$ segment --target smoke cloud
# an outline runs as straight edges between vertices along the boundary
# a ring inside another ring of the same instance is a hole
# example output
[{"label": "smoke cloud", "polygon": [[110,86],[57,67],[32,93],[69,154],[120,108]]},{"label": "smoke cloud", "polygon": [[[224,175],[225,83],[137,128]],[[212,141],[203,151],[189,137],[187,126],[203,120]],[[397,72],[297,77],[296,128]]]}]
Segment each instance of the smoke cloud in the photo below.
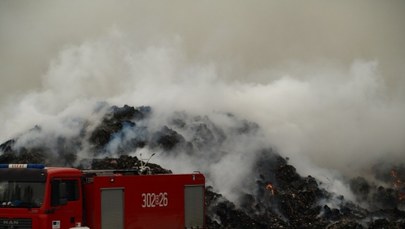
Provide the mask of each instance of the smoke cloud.
[{"label": "smoke cloud", "polygon": [[[293,1],[220,1],[172,1],[168,2],[130,1],[115,2],[107,1],[37,1],[33,3],[18,1],[1,1],[0,6],[0,73],[2,77],[0,88],[0,140],[3,142],[39,125],[45,134],[74,136],[80,133],[79,126],[90,117],[94,126],[101,117],[95,111],[101,102],[118,105],[150,105],[155,110],[151,125],[159,127],[176,111],[185,111],[191,115],[207,115],[215,124],[224,127],[231,126],[230,120],[219,114],[232,113],[237,117],[258,123],[262,132],[260,137],[229,142],[228,151],[235,152],[222,158],[223,162],[211,166],[210,171],[226,174],[217,183],[238,183],[230,178],[235,169],[241,173],[247,173],[255,155],[249,159],[242,153],[269,143],[283,155],[288,157],[301,173],[310,174],[326,181],[325,174],[341,173],[354,176],[365,172],[377,163],[404,161],[405,113],[405,50],[402,43],[405,39],[403,26],[405,5],[403,1],[344,1],[334,2],[312,1],[301,2]],[[162,156],[153,158],[174,170],[177,159],[168,160]],[[198,160],[181,169],[190,169],[199,164]]]}]

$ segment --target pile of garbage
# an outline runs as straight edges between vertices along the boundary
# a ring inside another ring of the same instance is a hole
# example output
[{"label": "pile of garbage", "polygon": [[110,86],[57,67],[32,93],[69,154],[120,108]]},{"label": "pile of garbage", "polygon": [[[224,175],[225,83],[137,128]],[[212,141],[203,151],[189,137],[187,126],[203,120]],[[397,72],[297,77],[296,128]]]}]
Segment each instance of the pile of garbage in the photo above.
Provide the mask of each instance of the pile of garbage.
[{"label": "pile of garbage", "polygon": [[140,160],[136,157],[126,156],[128,155],[123,155],[118,158],[111,158],[107,157],[103,159],[93,159],[91,165],[91,169],[96,170],[136,170],[140,174],[148,175],[153,174],[172,174],[172,170],[165,169],[158,165],[153,163],[146,163],[142,160]]},{"label": "pile of garbage", "polygon": [[[364,183],[368,188],[368,194],[376,201],[374,205],[386,208],[373,208],[367,209],[345,200],[343,196],[337,196],[320,187],[320,182],[310,176],[302,177],[298,174],[293,166],[288,164],[288,160],[283,158],[276,154],[266,152],[257,163],[256,177],[257,189],[253,194],[247,194],[242,197],[238,206],[227,200],[221,195],[212,191],[212,187],[207,187],[206,197],[208,213],[208,223],[211,228],[335,228],[405,228],[405,211],[398,209],[404,206],[400,191],[394,189],[374,186]],[[358,179],[354,179],[351,184],[357,184]],[[334,204],[327,204],[333,200]],[[361,182],[366,182],[362,178]]]},{"label": "pile of garbage", "polygon": [[[206,222],[208,228],[328,228],[405,228],[405,166],[400,164],[396,165],[380,165],[373,170],[375,179],[382,182],[374,183],[362,177],[351,178],[347,184],[357,199],[356,203],[347,200],[343,197],[325,190],[320,182],[311,176],[304,177],[298,174],[294,166],[290,164],[288,158],[284,158],[270,147],[260,150],[252,168],[251,176],[241,182],[252,183],[251,189],[241,194],[238,200],[230,201],[214,187],[207,185],[206,190]],[[173,172],[149,161],[129,154],[145,147],[153,151],[157,149],[166,154],[175,155],[181,152],[199,157],[202,152],[215,160],[219,160],[214,149],[230,137],[226,134],[245,135],[254,133],[260,128],[257,124],[244,120],[227,132],[215,125],[208,117],[189,117],[183,113],[175,114],[169,125],[164,125],[155,129],[148,128],[147,121],[153,112],[150,107],[132,107],[126,105],[122,107],[113,106],[107,109],[97,126],[91,128],[84,122],[79,136],[54,136],[55,139],[43,138],[41,127],[37,126],[30,130],[26,135],[38,137],[24,145],[19,140],[28,138],[23,134],[7,141],[0,145],[0,163],[43,163],[47,165],[69,166],[84,169],[136,169],[143,174],[158,174],[171,173]],[[78,154],[86,149],[89,158],[79,158]],[[191,133],[186,138],[184,132]]]}]

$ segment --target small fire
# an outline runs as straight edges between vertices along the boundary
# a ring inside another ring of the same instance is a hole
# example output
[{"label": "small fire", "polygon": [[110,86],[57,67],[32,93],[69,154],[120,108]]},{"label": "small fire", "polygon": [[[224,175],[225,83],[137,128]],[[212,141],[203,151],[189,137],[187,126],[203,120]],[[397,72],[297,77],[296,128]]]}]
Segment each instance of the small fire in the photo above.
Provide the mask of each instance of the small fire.
[{"label": "small fire", "polygon": [[405,182],[401,180],[398,174],[398,172],[394,167],[391,171],[391,175],[393,179],[393,184],[394,188],[398,191],[398,200],[400,201],[404,201],[405,199]]},{"label": "small fire", "polygon": [[266,189],[270,191],[272,195],[275,195],[275,190],[274,186],[270,183],[269,182],[266,186]]},{"label": "small fire", "polygon": [[400,192],[399,195],[399,201],[404,201],[405,199],[405,192]]},{"label": "small fire", "polygon": [[396,189],[400,188],[402,184],[402,182],[399,177],[398,174],[398,172],[395,168],[391,170],[391,175],[393,178],[394,179],[393,184]]}]

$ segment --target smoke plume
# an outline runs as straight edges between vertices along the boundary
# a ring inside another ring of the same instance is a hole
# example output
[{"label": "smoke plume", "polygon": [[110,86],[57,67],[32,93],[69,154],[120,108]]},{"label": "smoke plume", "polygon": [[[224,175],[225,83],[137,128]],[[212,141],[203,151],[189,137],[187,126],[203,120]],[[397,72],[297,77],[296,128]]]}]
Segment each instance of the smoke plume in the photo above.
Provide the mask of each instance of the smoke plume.
[{"label": "smoke plume", "polygon": [[[405,51],[402,43],[405,38],[403,26],[405,4],[401,1],[382,2],[376,1],[305,2],[285,1],[281,2],[207,1],[202,2],[178,1],[154,3],[147,1],[123,1],[119,3],[106,1],[39,1],[32,3],[17,1],[4,1],[0,3],[0,57],[2,81],[0,88],[1,143],[33,129],[18,140],[17,145],[34,144],[39,132],[43,140],[50,136],[80,136],[84,124],[88,129],[95,128],[103,116],[104,103],[120,106],[127,104],[136,106],[147,105],[153,107],[153,115],[148,122],[149,129],[156,131],[163,125],[168,125],[174,114],[185,113],[185,121],[197,116],[206,117],[229,136],[220,148],[206,148],[201,151],[223,150],[228,153],[212,152],[194,158],[183,154],[173,158],[158,154],[152,159],[175,171],[199,169],[216,175],[215,184],[231,196],[239,181],[238,177],[248,174],[258,154],[245,155],[263,147],[272,147],[296,166],[300,173],[310,174],[327,183],[331,183],[336,192],[344,193],[339,177],[343,174],[352,177],[366,174],[375,164],[404,161],[405,87]],[[234,136],[232,131],[244,119],[259,125],[261,130],[253,135]],[[108,149],[111,154],[117,153],[117,142],[111,142]],[[142,154],[146,156],[156,153],[144,148]],[[86,157],[86,146],[82,146],[81,157]],[[183,136],[190,137],[189,130],[183,128]],[[121,136],[125,141],[125,136],[140,134],[131,132]],[[190,161],[180,167],[179,162]],[[35,126],[39,126],[41,131],[35,131]]]}]

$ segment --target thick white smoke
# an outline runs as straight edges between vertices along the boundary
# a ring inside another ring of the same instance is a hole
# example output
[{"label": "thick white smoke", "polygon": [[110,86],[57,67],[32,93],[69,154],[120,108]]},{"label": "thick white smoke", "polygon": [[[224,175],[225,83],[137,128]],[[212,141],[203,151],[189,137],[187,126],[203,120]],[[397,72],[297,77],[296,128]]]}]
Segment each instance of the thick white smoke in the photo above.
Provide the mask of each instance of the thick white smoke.
[{"label": "thick white smoke", "polygon": [[[368,6],[358,3],[327,4],[314,1],[304,7],[305,11],[290,2],[284,4],[276,3],[209,2],[196,5],[180,1],[164,5],[142,2],[137,4],[126,2],[123,6],[107,1],[84,3],[78,13],[77,32],[67,20],[56,16],[55,9],[64,12],[77,6],[78,2],[70,3],[38,4],[32,12],[18,3],[0,3],[8,9],[17,8],[20,15],[35,19],[36,28],[45,22],[43,38],[32,28],[26,28],[34,37],[21,37],[0,54],[9,66],[1,71],[2,76],[14,71],[15,78],[4,78],[4,85],[21,85],[21,94],[2,86],[0,138],[3,142],[38,125],[44,130],[42,134],[52,135],[62,133],[67,136],[76,136],[83,121],[97,115],[94,111],[102,101],[117,105],[150,105],[154,108],[153,125],[160,126],[176,111],[184,111],[193,115],[207,115],[218,125],[226,125],[227,120],[218,115],[229,112],[240,118],[256,122],[262,128],[263,136],[257,139],[242,139],[238,142],[229,142],[229,154],[214,165],[206,165],[199,159],[181,158],[191,163],[180,168],[176,164],[180,159],[170,160],[157,156],[153,159],[174,170],[189,170],[204,165],[208,171],[218,175],[214,183],[228,193],[234,188],[238,188],[239,177],[248,172],[255,155],[250,158],[242,153],[266,144],[274,146],[282,155],[290,158],[292,163],[302,174],[311,174],[325,181],[335,178],[335,172],[354,176],[363,172],[379,161],[397,162],[405,160],[405,112],[403,76],[405,72],[402,64],[405,59],[403,48],[397,41],[405,37],[402,30],[398,32],[397,22],[403,15],[380,12],[381,7],[396,13],[395,7],[376,2]],[[21,32],[24,19],[13,21],[14,17],[6,14],[1,38],[11,38],[3,32],[13,31],[14,23]],[[58,38],[45,28],[66,31],[50,22],[65,23],[71,33]],[[90,8],[96,5],[96,18],[80,24]],[[39,53],[39,59],[45,59],[48,67],[41,65],[29,66],[39,60],[28,56]],[[13,50],[19,43],[36,50],[25,49],[27,56]],[[34,38],[47,50],[39,51],[31,44]],[[17,61],[7,58],[4,53],[25,57]],[[377,21],[371,17],[372,13],[379,18],[390,15],[385,21]],[[334,187],[337,192],[346,192],[339,189],[338,181]],[[385,28],[385,22],[391,23],[392,28]],[[1,44],[7,46],[7,39],[2,39]],[[362,8],[370,9],[371,13],[365,12]],[[26,63],[32,73],[25,70]],[[68,18],[76,18],[67,12]],[[345,11],[349,17],[341,16]]]}]

